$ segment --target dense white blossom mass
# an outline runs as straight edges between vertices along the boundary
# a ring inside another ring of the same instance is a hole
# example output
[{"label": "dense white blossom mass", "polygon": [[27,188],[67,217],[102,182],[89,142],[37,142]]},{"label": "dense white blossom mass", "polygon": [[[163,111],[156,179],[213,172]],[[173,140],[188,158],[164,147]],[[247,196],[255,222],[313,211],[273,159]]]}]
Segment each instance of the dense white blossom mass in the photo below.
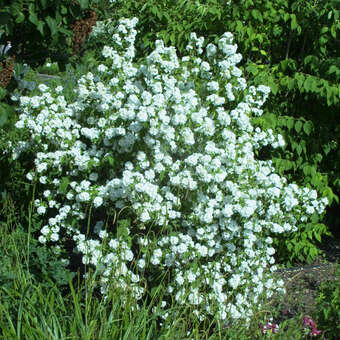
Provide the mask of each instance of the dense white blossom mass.
[{"label": "dense white blossom mass", "polygon": [[[314,212],[323,213],[327,199],[318,200],[316,191],[291,184],[276,174],[271,162],[255,160],[254,150],[264,145],[284,146],[283,137],[253,126],[250,117],[262,115],[261,107],[270,93],[267,86],[248,87],[237,65],[242,58],[230,33],[223,34],[217,45],[209,44],[203,49],[204,39],[193,34],[187,48],[188,56],[179,59],[174,47],[165,47],[162,41],[157,41],[155,50],[142,62],[134,62],[135,20],[122,19],[116,29],[98,22],[92,36],[97,39],[108,30],[113,44],[102,49],[103,59],[95,70],[82,76],[75,91],[78,99],[69,104],[64,97],[62,85],[55,88],[39,85],[40,95],[20,98],[21,116],[15,127],[29,130],[30,139],[19,143],[12,154],[16,158],[28,147],[35,151],[34,168],[26,177],[30,180],[37,179],[44,190],[36,201],[37,213],[46,219],[39,240],[43,243],[61,244],[66,239],[72,239],[85,264],[95,266],[101,274],[100,284],[103,294],[113,287],[132,290],[137,300],[141,298],[154,273],[170,270],[167,293],[181,304],[190,304],[200,318],[216,313],[219,318],[250,318],[252,304],[261,305],[261,295],[269,297],[277,290],[282,290],[282,282],[272,278],[275,269],[271,233],[295,232],[301,220],[307,220]],[[115,223],[107,218],[114,209],[117,216]],[[165,315],[169,300],[162,303]],[[116,223],[125,217],[130,223]]]}]

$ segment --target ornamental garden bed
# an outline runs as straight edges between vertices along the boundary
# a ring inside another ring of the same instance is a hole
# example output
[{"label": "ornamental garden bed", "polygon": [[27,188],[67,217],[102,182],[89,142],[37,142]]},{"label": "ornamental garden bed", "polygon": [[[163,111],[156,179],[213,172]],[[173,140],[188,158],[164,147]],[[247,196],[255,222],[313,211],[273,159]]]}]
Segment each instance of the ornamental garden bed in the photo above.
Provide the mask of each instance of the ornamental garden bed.
[{"label": "ornamental garden bed", "polygon": [[[211,43],[206,46],[206,62],[200,58],[204,39],[192,34],[187,49],[189,56],[178,59],[175,52],[158,40],[153,54],[132,64],[135,20],[123,19],[116,28],[117,34],[112,35],[112,22],[96,27],[89,41],[96,44],[102,36],[113,45],[86,52],[78,65],[66,65],[66,72],[44,75],[42,69],[30,70],[25,64],[17,67],[14,78],[20,90],[12,93],[11,100],[21,105],[1,104],[1,110],[8,109],[2,121],[13,129],[2,133],[3,164],[7,167],[5,187],[2,191],[3,211],[3,268],[0,276],[4,286],[0,293],[5,302],[0,309],[1,328],[5,338],[28,336],[33,339],[40,333],[59,338],[74,336],[85,338],[210,338],[244,339],[266,337],[307,338],[311,335],[337,337],[339,293],[336,287],[338,276],[335,264],[325,263],[322,256],[311,264],[275,271],[272,279],[267,271],[275,262],[274,253],[283,258],[286,249],[290,249],[289,260],[299,258],[299,248],[309,258],[315,257],[316,246],[307,240],[327,233],[326,226],[318,222],[318,214],[322,214],[329,201],[310,186],[303,188],[274,173],[283,169],[273,167],[267,148],[284,147],[284,139],[261,121],[262,106],[269,93],[268,86],[249,86],[237,65],[241,59],[231,33],[225,33],[215,45]],[[311,133],[311,124],[299,121],[294,124],[296,132]],[[296,246],[296,239],[280,239],[280,234],[291,231],[303,235]],[[283,285],[288,291],[281,301],[273,292],[279,291]],[[79,33],[84,33],[80,26],[88,22],[78,21]],[[334,198],[326,189],[322,194]],[[92,15],[90,21],[96,21],[98,16]],[[302,152],[302,143],[296,148]]]}]

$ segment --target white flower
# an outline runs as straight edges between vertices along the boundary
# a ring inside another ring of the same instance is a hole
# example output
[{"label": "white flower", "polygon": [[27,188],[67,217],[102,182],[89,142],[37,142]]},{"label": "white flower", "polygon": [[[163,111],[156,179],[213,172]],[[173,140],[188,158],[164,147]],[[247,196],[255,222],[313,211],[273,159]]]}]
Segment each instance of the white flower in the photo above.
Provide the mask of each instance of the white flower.
[{"label": "white flower", "polygon": [[131,250],[125,250],[123,254],[123,258],[127,261],[131,262],[133,259],[133,254]]},{"label": "white flower", "polygon": [[158,265],[160,262],[160,258],[156,256],[152,256],[150,260],[150,262],[154,265]]},{"label": "white flower", "polygon": [[235,289],[239,286],[241,279],[240,275],[236,274],[234,274],[229,280],[228,282],[230,286],[234,289]]},{"label": "white flower", "polygon": [[140,110],[137,114],[136,119],[137,117],[138,121],[142,122],[146,122],[148,119],[148,115],[146,111],[142,110]]},{"label": "white flower", "polygon": [[40,173],[47,169],[47,164],[43,162],[44,163],[39,163],[36,168],[37,172]]},{"label": "white flower", "polygon": [[30,172],[26,174],[26,178],[31,181],[33,180],[33,174]]},{"label": "white flower", "polygon": [[275,249],[271,247],[270,247],[268,248],[267,249],[267,254],[271,256],[272,255],[274,255],[275,251]]},{"label": "white flower", "polygon": [[51,241],[55,242],[59,240],[59,235],[55,233],[52,233],[50,237]]},{"label": "white flower", "polygon": [[151,218],[148,212],[147,211],[143,211],[143,212],[140,216],[141,223],[142,222],[144,223],[150,220]]},{"label": "white flower", "polygon": [[138,260],[137,264],[138,268],[142,270],[143,269],[144,269],[146,264],[144,259],[139,259],[141,260]]},{"label": "white flower", "polygon": [[99,197],[99,196],[95,198],[93,202],[95,207],[96,208],[100,207],[103,203],[103,201],[102,197]]},{"label": "white flower", "polygon": [[41,215],[45,214],[46,210],[46,207],[42,206],[39,206],[37,210],[37,212],[40,216]]},{"label": "white flower", "polygon": [[192,272],[190,271],[187,276],[188,281],[191,282],[195,281],[196,277],[196,275]]},{"label": "white flower", "polygon": [[40,84],[39,83],[38,88],[41,92],[45,92],[50,88],[44,84]]},{"label": "white flower", "polygon": [[86,202],[90,200],[90,194],[87,192],[82,192],[77,195],[77,199],[81,202]]},{"label": "white flower", "polygon": [[116,239],[112,239],[111,241],[110,239],[109,246],[113,249],[117,249],[119,247],[119,243]]},{"label": "white flower", "polygon": [[216,55],[217,51],[217,49],[215,45],[210,43],[209,43],[206,48],[206,52],[208,57],[212,57],[212,56]]},{"label": "white flower", "polygon": [[306,211],[307,214],[312,215],[315,211],[314,207],[312,206],[307,206]]},{"label": "white flower", "polygon": [[101,72],[105,73],[108,69],[107,66],[106,66],[102,64],[101,63],[98,67],[98,71]]},{"label": "white flower", "polygon": [[177,274],[175,281],[176,279],[177,284],[180,285],[180,286],[184,284],[184,279],[182,275],[180,273],[178,276]]},{"label": "white flower", "polygon": [[193,145],[195,142],[194,135],[192,131],[188,128],[185,128],[182,130],[182,134],[184,139],[184,143],[189,145]]},{"label": "white flower", "polygon": [[59,85],[59,87],[58,85],[55,89],[56,93],[61,93],[63,91],[63,87]]},{"label": "white flower", "polygon": [[43,244],[47,242],[45,241],[47,241],[45,236],[41,235],[38,237],[38,241]]}]

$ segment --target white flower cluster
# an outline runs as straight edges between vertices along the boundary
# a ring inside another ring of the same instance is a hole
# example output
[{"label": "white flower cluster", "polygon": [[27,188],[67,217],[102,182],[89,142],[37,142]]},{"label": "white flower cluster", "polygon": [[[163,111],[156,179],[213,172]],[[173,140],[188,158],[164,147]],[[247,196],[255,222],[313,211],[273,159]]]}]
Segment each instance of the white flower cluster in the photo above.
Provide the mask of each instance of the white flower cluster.
[{"label": "white flower cluster", "polygon": [[[60,88],[50,89],[45,86],[40,86],[41,96],[20,97],[22,115],[15,126],[29,130],[31,138],[30,143],[39,149],[35,158],[35,173],[45,190],[36,204],[38,214],[48,217],[53,212],[57,212],[41,230],[40,242],[61,242],[65,234],[75,241],[77,250],[83,254],[83,262],[97,267],[102,274],[101,284],[103,293],[113,285],[125,289],[129,287],[138,299],[142,297],[146,284],[154,272],[166,269],[172,272],[168,291],[179,303],[192,305],[199,318],[216,313],[221,318],[249,318],[252,304],[261,304],[261,295],[269,296],[282,288],[282,281],[273,280],[272,273],[275,269],[271,233],[291,232],[298,229],[298,221],[308,219],[314,212],[323,213],[327,200],[317,200],[316,191],[287,184],[286,179],[276,175],[271,161],[259,161],[255,159],[253,148],[268,144],[278,147],[284,144],[282,137],[250,125],[250,115],[262,115],[261,107],[269,93],[269,87],[248,87],[237,64],[241,59],[231,33],[225,33],[217,45],[209,44],[203,52],[204,39],[192,34],[188,49],[189,55],[179,60],[173,47],[164,47],[163,41],[157,41],[155,50],[143,62],[133,63],[136,19],[122,19],[112,35],[112,46],[105,46],[102,52],[104,60],[96,72],[82,75],[75,90],[79,100],[67,104]],[[105,224],[103,218],[111,208],[134,220],[129,229]],[[86,236],[79,230],[89,222],[94,224]],[[88,205],[92,205],[92,217],[88,220]],[[161,303],[166,312],[167,303]],[[28,178],[33,178],[33,172],[28,174]],[[218,310],[213,309],[217,302]]]}]

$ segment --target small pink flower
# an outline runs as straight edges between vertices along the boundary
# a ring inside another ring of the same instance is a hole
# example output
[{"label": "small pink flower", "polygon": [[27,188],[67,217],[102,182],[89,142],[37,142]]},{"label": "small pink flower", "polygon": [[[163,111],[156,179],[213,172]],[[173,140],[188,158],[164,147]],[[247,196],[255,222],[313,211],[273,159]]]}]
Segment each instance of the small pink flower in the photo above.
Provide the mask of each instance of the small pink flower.
[{"label": "small pink flower", "polygon": [[275,333],[279,332],[279,326],[277,324],[269,322],[267,322],[266,325],[261,325],[263,324],[259,323],[259,327],[261,328],[262,334],[263,334],[270,330],[273,332],[271,333]]},{"label": "small pink flower", "polygon": [[312,336],[317,336],[321,334],[323,332],[320,330],[315,329],[317,328],[313,328],[310,334]]},{"label": "small pink flower", "polygon": [[[303,326],[305,327],[309,327],[311,328],[311,332],[310,335],[313,336],[317,336],[321,334],[322,332],[321,330],[317,330],[316,328],[316,324],[315,320],[305,315],[303,317]],[[325,336],[324,339],[325,340]]]},{"label": "small pink flower", "polygon": [[303,325],[304,327],[309,326],[313,328],[316,327],[316,324],[314,320],[305,315],[303,317]]}]

